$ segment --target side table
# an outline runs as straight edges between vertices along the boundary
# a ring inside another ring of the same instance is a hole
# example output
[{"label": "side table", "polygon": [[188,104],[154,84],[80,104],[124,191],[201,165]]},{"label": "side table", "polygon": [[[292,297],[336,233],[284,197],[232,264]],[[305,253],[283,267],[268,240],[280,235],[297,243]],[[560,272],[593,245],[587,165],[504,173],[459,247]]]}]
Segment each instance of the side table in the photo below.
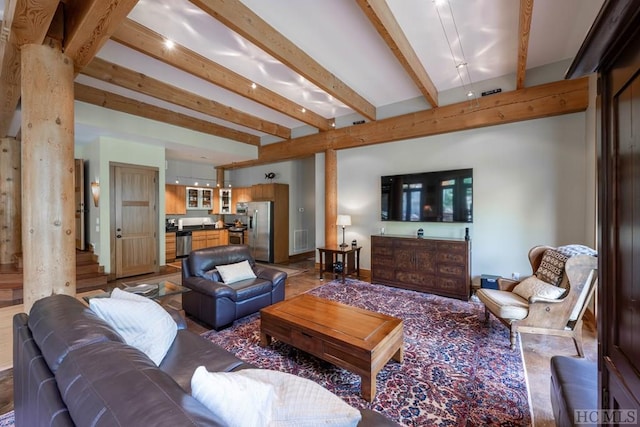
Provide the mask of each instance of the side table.
[{"label": "side table", "polygon": [[[345,276],[355,274],[359,279],[360,275],[359,262],[360,246],[353,246],[341,247],[338,246],[334,247],[318,247],[319,259],[320,280],[323,280],[324,274],[325,272],[333,273],[335,278],[340,274],[343,284],[345,281]],[[336,271],[335,266],[338,262],[342,262],[342,267],[341,271]]]}]

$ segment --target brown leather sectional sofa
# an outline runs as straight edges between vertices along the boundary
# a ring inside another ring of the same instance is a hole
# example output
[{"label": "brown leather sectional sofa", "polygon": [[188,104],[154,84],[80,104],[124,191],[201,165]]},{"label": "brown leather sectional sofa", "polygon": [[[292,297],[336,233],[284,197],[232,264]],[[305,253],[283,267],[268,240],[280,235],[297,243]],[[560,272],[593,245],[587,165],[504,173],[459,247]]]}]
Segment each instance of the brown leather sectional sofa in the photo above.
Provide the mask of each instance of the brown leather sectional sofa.
[{"label": "brown leather sectional sofa", "polygon": [[[16,426],[42,426],[222,426],[220,419],[190,395],[190,382],[192,374],[198,366],[205,366],[208,371],[226,372],[252,367],[217,345],[186,329],[185,321],[176,313],[172,313],[178,324],[178,333],[168,352],[158,367],[145,354],[125,344],[119,334],[78,300],[67,295],[55,295],[36,301],[29,315],[21,313],[13,317],[14,346],[14,401]],[[360,426],[392,426],[396,424],[373,411],[363,410]]]}]

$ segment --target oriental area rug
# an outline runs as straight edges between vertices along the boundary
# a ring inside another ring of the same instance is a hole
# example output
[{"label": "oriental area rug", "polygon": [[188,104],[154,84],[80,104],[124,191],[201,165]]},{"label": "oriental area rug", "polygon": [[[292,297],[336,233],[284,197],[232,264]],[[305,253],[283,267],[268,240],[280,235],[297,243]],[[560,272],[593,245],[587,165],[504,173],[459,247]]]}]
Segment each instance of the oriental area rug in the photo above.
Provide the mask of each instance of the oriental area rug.
[{"label": "oriental area rug", "polygon": [[490,328],[484,324],[484,311],[480,304],[347,279],[345,284],[334,281],[308,292],[313,295],[401,318],[404,324],[404,363],[390,361],[377,376],[377,393],[372,403],[360,398],[360,377],[316,358],[276,340],[266,349],[259,346],[260,315],[256,314],[235,322],[233,326],[220,332],[211,331],[202,335],[230,351],[243,360],[259,367],[291,373],[317,382],[354,407],[372,409],[403,425],[410,426],[531,426],[531,415],[528,390],[520,348],[510,350],[509,331],[494,318]]}]

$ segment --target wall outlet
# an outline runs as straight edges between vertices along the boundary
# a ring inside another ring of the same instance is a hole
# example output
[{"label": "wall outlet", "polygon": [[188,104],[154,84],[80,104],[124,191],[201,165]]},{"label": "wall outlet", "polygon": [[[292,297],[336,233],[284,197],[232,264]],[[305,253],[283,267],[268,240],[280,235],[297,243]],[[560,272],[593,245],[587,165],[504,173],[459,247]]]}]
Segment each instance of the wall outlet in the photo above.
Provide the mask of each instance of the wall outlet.
[{"label": "wall outlet", "polygon": [[515,280],[520,280],[520,273],[518,272],[513,272],[512,275],[512,279]]}]

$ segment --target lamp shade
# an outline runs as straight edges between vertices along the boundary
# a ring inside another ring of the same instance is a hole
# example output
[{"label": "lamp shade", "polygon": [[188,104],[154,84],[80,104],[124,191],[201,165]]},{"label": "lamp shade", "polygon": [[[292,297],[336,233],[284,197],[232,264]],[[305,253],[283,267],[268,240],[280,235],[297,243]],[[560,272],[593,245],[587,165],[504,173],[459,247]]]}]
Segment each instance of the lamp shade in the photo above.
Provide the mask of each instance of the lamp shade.
[{"label": "lamp shade", "polygon": [[343,226],[350,226],[351,224],[351,216],[349,215],[338,215],[337,218],[336,225]]}]

